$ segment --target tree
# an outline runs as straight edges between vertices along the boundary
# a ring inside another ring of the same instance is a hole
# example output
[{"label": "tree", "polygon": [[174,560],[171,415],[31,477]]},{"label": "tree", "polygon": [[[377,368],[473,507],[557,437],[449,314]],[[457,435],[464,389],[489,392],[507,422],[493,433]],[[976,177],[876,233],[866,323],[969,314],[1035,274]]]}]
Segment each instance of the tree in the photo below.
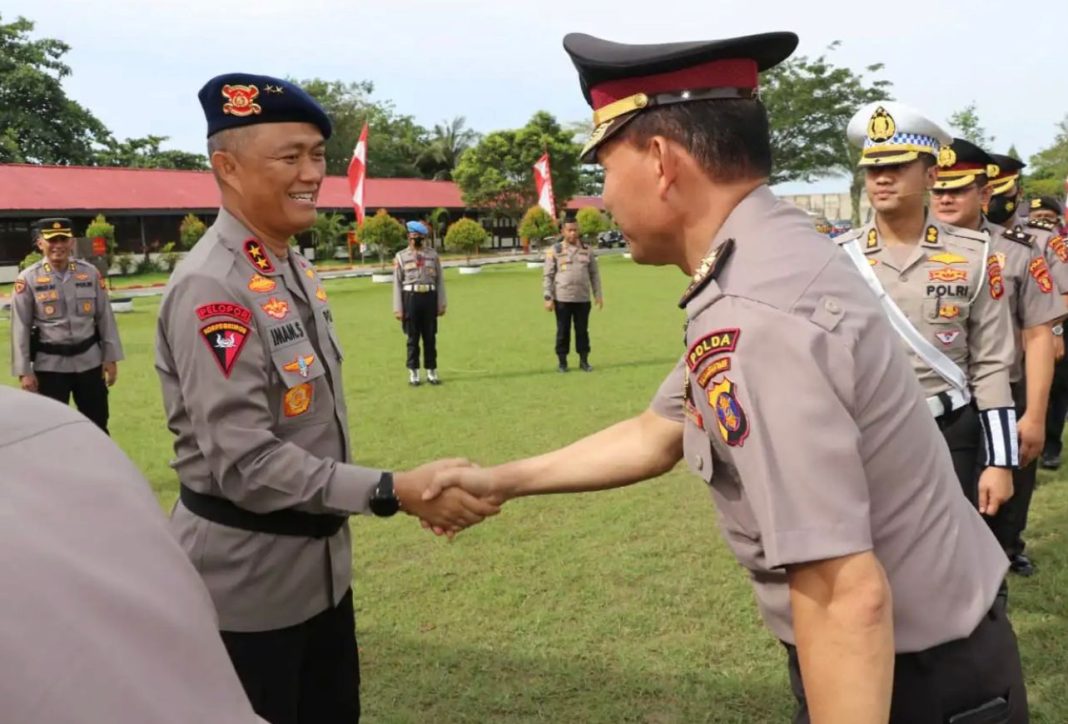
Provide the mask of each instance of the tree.
[{"label": "tree", "polygon": [[1068,115],[1057,124],[1058,132],[1050,146],[1032,156],[1029,165],[1029,174],[1024,178],[1023,187],[1026,194],[1030,197],[1050,195],[1060,198],[1065,194],[1065,180],[1068,175]]},{"label": "tree", "polygon": [[555,219],[541,207],[534,205],[526,211],[518,227],[518,233],[521,238],[529,240],[539,245],[544,239],[558,233],[558,227]]},{"label": "tree", "polygon": [[429,140],[417,163],[424,176],[437,180],[446,180],[450,179],[462,153],[479,141],[479,134],[471,129],[466,128],[466,119],[462,116],[458,116],[449,121],[444,121],[440,124],[436,124],[429,135]]},{"label": "tree", "polygon": [[343,240],[347,240],[347,234],[350,227],[349,223],[344,216],[338,213],[318,213],[314,224],[311,229],[313,233],[316,258],[318,260],[333,258],[337,247]]},{"label": "tree", "polygon": [[357,235],[361,243],[374,247],[378,255],[382,267],[386,265],[385,258],[386,253],[394,253],[406,244],[407,233],[404,226],[384,209],[379,209],[373,216],[365,217],[362,223],[358,226]]},{"label": "tree", "polygon": [[[882,64],[868,65],[862,73],[833,65],[824,54],[814,59],[803,56],[795,57],[765,72],[761,79],[761,98],[768,110],[773,161],[772,184],[790,181],[810,182],[830,176],[843,175],[849,176],[854,223],[859,224],[860,195],[864,187],[864,172],[858,168],[860,150],[848,142],[846,135],[847,124],[858,108],[870,102],[888,99],[891,82],[881,79],[869,79],[865,74],[877,74],[884,68]],[[837,40],[827,48],[831,52],[840,45]]]},{"label": "tree", "polygon": [[[603,193],[604,175],[603,167],[598,164],[581,164],[579,168],[579,178],[576,195],[599,196]],[[565,130],[571,132],[576,143],[584,147],[593,132],[594,127],[591,120],[570,121],[563,125]]]},{"label": "tree", "polygon": [[185,216],[180,224],[179,231],[179,235],[180,249],[185,250],[191,249],[196,243],[206,232],[207,228],[203,221],[191,213]]},{"label": "tree", "polygon": [[1006,155],[1016,160],[1021,161],[1023,160],[1022,157],[1017,149],[1013,143],[1006,153]]},{"label": "tree", "polygon": [[466,263],[470,265],[470,258],[473,253],[477,254],[481,246],[488,240],[489,236],[481,224],[472,219],[463,218],[449,226],[445,238],[445,244],[448,249],[460,251],[465,254]]},{"label": "tree", "polygon": [[417,161],[424,153],[429,143],[427,130],[416,124],[412,117],[397,113],[391,101],[375,101],[370,99],[375,87],[370,81],[354,82],[315,80],[295,81],[322,105],[330,117],[333,125],[333,134],[326,144],[327,173],[335,175],[345,174],[364,123],[369,125],[367,176],[376,178],[399,177],[422,177]]},{"label": "tree", "polygon": [[84,107],[67,97],[61,83],[72,71],[61,59],[71,49],[68,45],[56,39],[30,39],[34,23],[19,16],[13,23],[0,23],[0,163],[89,164],[93,162],[95,144],[102,144],[110,137],[106,127]]},{"label": "tree", "polygon": [[431,211],[429,215],[429,225],[432,235],[432,240],[436,241],[438,237],[443,237],[449,221],[449,212],[446,208],[438,207]]},{"label": "tree", "polygon": [[593,240],[601,233],[611,228],[611,223],[605,214],[595,207],[586,207],[581,209],[577,212],[576,219],[580,236],[587,240]]},{"label": "tree", "polygon": [[994,146],[994,137],[986,135],[986,130],[979,122],[979,114],[976,110],[974,101],[973,101],[949,117],[949,125],[956,133],[957,138],[962,138],[966,141],[970,141],[983,150],[989,151]]},{"label": "tree", "polygon": [[464,152],[452,176],[461,189],[465,203],[472,207],[491,209],[497,216],[515,219],[536,202],[532,166],[546,150],[550,155],[554,195],[558,206],[564,206],[576,192],[579,182],[579,154],[582,148],[573,140],[574,132],[563,129],[552,115],[539,110],[522,129],[504,130],[488,134],[474,147]]},{"label": "tree", "polygon": [[141,138],[131,138],[121,142],[110,138],[105,142],[105,148],[94,153],[94,164],[102,166],[116,166],[138,168],[152,168],[198,170],[208,170],[208,160],[205,155],[177,150],[161,150],[160,146],[169,137],[151,135]]}]

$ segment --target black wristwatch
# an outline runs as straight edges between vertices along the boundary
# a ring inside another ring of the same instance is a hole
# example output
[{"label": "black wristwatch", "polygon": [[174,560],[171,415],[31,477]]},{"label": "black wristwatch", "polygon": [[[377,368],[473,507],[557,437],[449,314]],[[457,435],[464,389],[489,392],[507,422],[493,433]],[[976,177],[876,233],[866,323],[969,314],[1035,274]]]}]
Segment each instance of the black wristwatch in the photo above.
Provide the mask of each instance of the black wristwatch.
[{"label": "black wristwatch", "polygon": [[399,501],[395,494],[393,474],[389,472],[383,472],[379,481],[372,493],[369,505],[373,515],[380,517],[390,517],[398,512],[400,505]]},{"label": "black wristwatch", "polygon": [[552,301],[553,297],[550,295],[544,295],[544,300],[547,301]]}]

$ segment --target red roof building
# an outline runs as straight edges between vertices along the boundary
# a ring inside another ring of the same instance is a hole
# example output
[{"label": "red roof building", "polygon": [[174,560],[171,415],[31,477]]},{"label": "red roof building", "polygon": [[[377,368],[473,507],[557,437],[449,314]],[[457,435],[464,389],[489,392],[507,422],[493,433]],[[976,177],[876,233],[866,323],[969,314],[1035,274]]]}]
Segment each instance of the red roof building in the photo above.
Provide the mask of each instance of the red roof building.
[{"label": "red roof building", "polygon": [[[0,264],[21,260],[30,249],[29,224],[37,218],[52,216],[71,217],[76,229],[85,227],[96,214],[103,213],[116,228],[116,237],[121,249],[140,252],[177,239],[180,218],[192,212],[210,223],[219,206],[219,193],[211,172],[155,169],[0,164]],[[465,206],[459,188],[451,181],[400,178],[370,179],[365,184],[365,202],[369,214],[382,207],[401,220],[424,218],[435,208],[446,208],[453,219],[465,216],[479,217],[479,211]],[[347,178],[331,176],[325,179],[318,201],[319,209],[353,216]],[[603,207],[600,197],[575,197],[567,208]],[[489,229],[502,241],[514,235],[514,222]]]}]

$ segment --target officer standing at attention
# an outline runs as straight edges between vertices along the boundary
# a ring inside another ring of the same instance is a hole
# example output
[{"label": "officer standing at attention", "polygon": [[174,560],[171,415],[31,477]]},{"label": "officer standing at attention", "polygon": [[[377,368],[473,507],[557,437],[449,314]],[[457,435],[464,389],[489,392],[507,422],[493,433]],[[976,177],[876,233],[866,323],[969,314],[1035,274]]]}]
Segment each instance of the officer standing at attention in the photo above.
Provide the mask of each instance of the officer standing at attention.
[{"label": "officer standing at attention", "polygon": [[469,496],[432,510],[419,497],[436,468],[463,461],[446,461],[395,474],[353,464],[341,368],[343,355],[328,297],[314,268],[286,240],[312,226],[325,170],[324,146],[332,127],[323,109],[297,85],[267,76],[231,72],[208,81],[198,94],[207,120],[209,157],[223,202],[218,217],[170,279],[159,310],[156,362],[169,426],[175,437],[175,468],[180,484],[180,499],[171,516],[172,529],[206,584],[217,610],[223,640],[255,711],[273,724],[348,724],[359,719],[359,679],[351,584],[352,553],[348,517],[352,512],[391,517],[401,506],[406,513],[443,525],[482,518],[496,509]]},{"label": "officer standing at attention", "polygon": [[576,65],[596,126],[582,159],[605,167],[604,200],[640,264],[677,266],[693,278],[680,303],[687,315],[685,353],[645,412],[555,452],[498,466],[441,472],[426,497],[449,485],[504,499],[524,495],[615,488],[667,473],[684,456],[692,471],[708,484],[726,541],[751,578],[764,621],[787,646],[792,685],[798,700],[797,722],[943,722],[981,709],[1014,724],[1027,722],[1027,704],[1016,641],[997,594],[1008,564],[987,524],[960,494],[950,459],[901,343],[882,309],[845,254],[814,228],[804,212],[776,198],[767,185],[772,164],[767,115],[756,94],[758,74],[784,60],[798,44],[793,33],[773,33],[726,40],[638,46],[612,43],[584,35],[568,35],[563,43]]},{"label": "officer standing at attention", "polygon": [[[992,183],[992,196],[986,215],[991,221],[1014,228],[1019,225],[1022,231],[1033,237],[1035,245],[1045,254],[1051,275],[1064,300],[1068,305],[1068,242],[1060,236],[1056,225],[1041,217],[1021,219],[1018,215],[1020,211],[1028,211],[1022,204],[1023,195],[1020,175],[1025,163],[1007,155],[990,154],[1001,170]],[[1053,326],[1056,362],[1047,412],[1044,449],[1039,464],[1046,469],[1057,469],[1061,462],[1062,438],[1065,416],[1068,412],[1068,364],[1064,352],[1063,324]]]},{"label": "officer standing at attention", "polygon": [[593,370],[587,359],[591,350],[588,329],[588,322],[591,309],[590,295],[592,286],[593,297],[599,309],[603,309],[603,299],[600,276],[595,251],[579,238],[577,219],[569,212],[563,224],[563,241],[555,243],[546,253],[543,275],[543,294],[546,310],[555,312],[557,326],[555,349],[558,359],[558,371],[564,373],[568,371],[568,359],[572,321],[575,329],[575,346],[580,358],[580,368],[587,373]]},{"label": "officer standing at attention", "polygon": [[908,352],[931,412],[948,445],[965,495],[983,514],[992,515],[1012,494],[1012,469],[1018,465],[1018,435],[1009,375],[1015,349],[1008,305],[1000,302],[1006,290],[1003,275],[986,234],[944,224],[925,209],[927,193],[936,180],[936,160],[940,147],[952,142],[948,133],[910,107],[895,101],[869,103],[857,112],[848,125],[848,140],[862,147],[860,165],[865,169],[866,189],[875,214],[872,222],[837,239],[880,300]]},{"label": "officer standing at attention", "polygon": [[439,256],[433,248],[424,248],[424,242],[429,230],[421,221],[409,221],[406,226],[408,234],[408,247],[397,253],[394,260],[393,301],[394,316],[402,322],[402,327],[407,336],[407,366],[409,373],[409,385],[420,386],[419,365],[420,340],[422,340],[424,368],[427,372],[427,381],[432,385],[441,384],[437,369],[437,350],[436,346],[437,318],[446,313],[446,297],[443,272]]},{"label": "officer standing at attention", "polygon": [[12,368],[23,390],[39,393],[65,404],[73,397],[77,409],[106,432],[109,418],[108,390],[117,379],[117,362],[123,359],[123,351],[104,278],[93,265],[83,260],[72,259],[73,235],[70,219],[49,217],[33,225],[34,240],[43,258],[21,272],[15,282],[12,297]]},{"label": "officer standing at attention", "polygon": [[264,721],[255,716],[217,632],[215,609],[201,579],[171,534],[150,485],[115,444],[85,417],[52,401],[0,385],[0,468],[10,472],[0,487],[0,545],[5,589],[0,599],[0,717],[4,724],[72,724],[76,722],[122,722],[251,724]]},{"label": "officer standing at attention", "polygon": [[1031,236],[1017,226],[1007,229],[984,218],[982,210],[989,203],[991,191],[988,181],[999,173],[995,162],[987,153],[965,139],[956,138],[939,152],[937,180],[934,185],[932,207],[939,221],[966,229],[988,233],[992,251],[1001,268],[1016,341],[1016,351],[1010,378],[1016,409],[1020,442],[1020,467],[1013,472],[1014,495],[989,522],[1009,558],[1011,572],[1030,576],[1034,567],[1023,551],[1022,533],[1035,483],[1037,459],[1043,449],[1048,399],[1054,364],[1052,325],[1059,323],[1068,312],[1051,278],[1047,261]]}]

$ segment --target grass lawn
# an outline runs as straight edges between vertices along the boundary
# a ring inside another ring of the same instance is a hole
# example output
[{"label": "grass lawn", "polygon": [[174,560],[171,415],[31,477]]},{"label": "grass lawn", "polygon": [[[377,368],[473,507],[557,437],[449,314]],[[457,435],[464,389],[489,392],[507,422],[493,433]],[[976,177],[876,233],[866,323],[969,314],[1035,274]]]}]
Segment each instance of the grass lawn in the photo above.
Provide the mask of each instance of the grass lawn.
[{"label": "grass lawn", "polygon": [[[353,557],[366,722],[787,722],[792,707],[781,648],[759,621],[747,580],[720,539],[704,485],[680,468],[661,479],[627,489],[592,495],[526,499],[510,503],[501,515],[448,543],[431,537],[409,518],[355,520]],[[406,385],[403,335],[390,314],[390,287],[356,279],[325,282],[346,354],[345,379],[356,459],[375,466],[406,467],[438,456],[462,454],[489,464],[555,447],[643,409],[681,351],[682,313],[674,306],[687,280],[673,269],[641,269],[618,257],[602,260],[607,308],[591,313],[594,374],[555,373],[552,316],[541,308],[539,272],[516,264],[462,277],[448,269],[449,308],[440,325],[439,354],[444,386],[412,389]],[[1011,612],[1021,640],[1035,722],[1068,723],[1068,482],[1045,474],[1034,501],[1028,540],[1041,571],[1033,579],[1011,579]],[[176,496],[176,479],[166,463],[172,452],[151,359],[158,299],[136,299],[134,313],[118,316],[127,355],[111,400],[113,436],[146,475],[166,507]],[[7,345],[8,322],[0,321],[0,343]]]}]

